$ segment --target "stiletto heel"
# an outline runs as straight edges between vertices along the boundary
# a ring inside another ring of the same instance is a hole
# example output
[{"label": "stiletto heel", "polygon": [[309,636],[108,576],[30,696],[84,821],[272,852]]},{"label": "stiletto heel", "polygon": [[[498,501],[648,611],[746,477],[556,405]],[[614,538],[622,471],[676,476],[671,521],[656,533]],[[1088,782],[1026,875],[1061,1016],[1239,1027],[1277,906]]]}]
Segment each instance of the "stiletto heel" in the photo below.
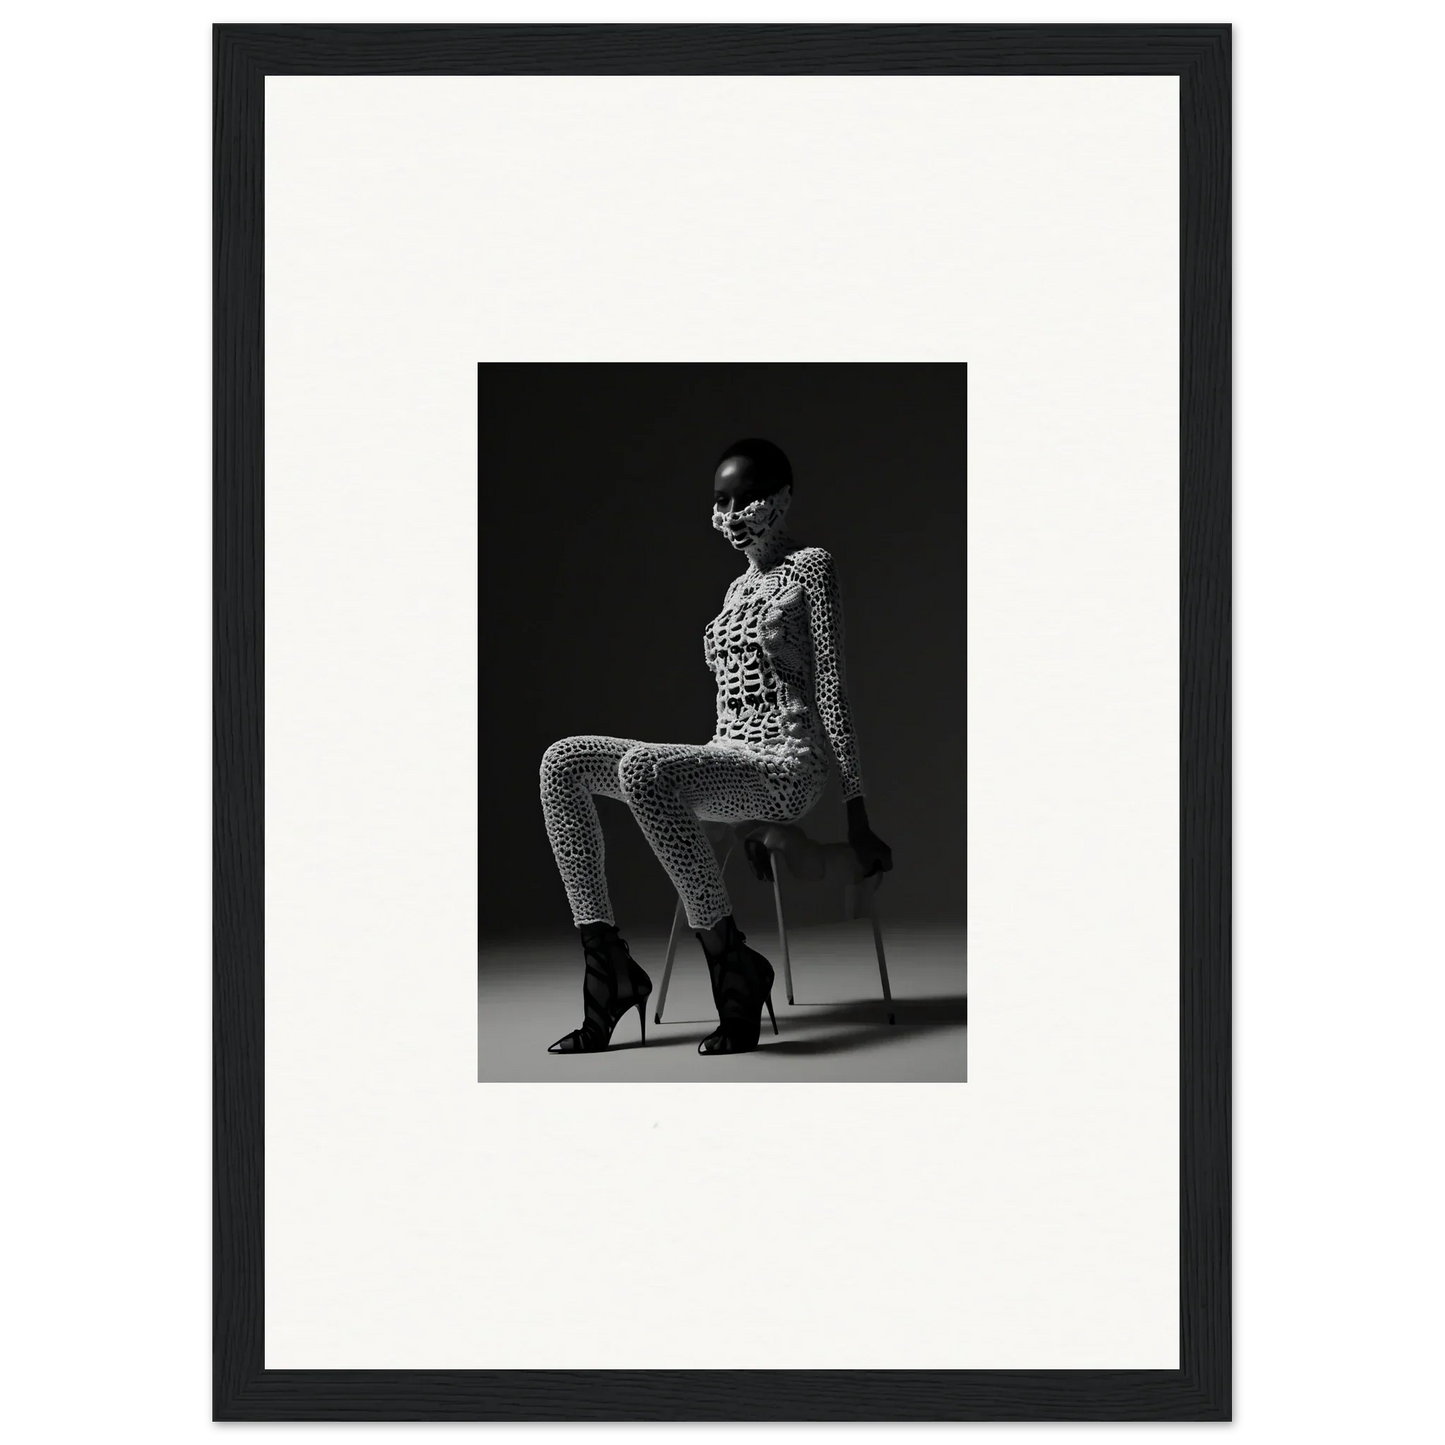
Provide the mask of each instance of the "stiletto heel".
[{"label": "stiletto heel", "polygon": [[548,1051],[554,1053],[596,1052],[606,1050],[618,1023],[634,1006],[638,1009],[643,1042],[645,1046],[645,1007],[652,990],[651,980],[632,958],[626,942],[612,925],[584,925],[582,934],[585,962],[584,985],[584,1025],[551,1044]]},{"label": "stiletto heel", "polygon": [[[699,1043],[698,1051],[703,1054],[747,1052],[758,1048],[762,1009],[766,1005],[775,1035],[777,1026],[771,1000],[774,972],[767,958],[743,944],[744,936],[729,914],[710,930],[698,930],[698,937],[703,944],[719,1018],[719,1027]],[[709,941],[721,946],[710,949]]]}]

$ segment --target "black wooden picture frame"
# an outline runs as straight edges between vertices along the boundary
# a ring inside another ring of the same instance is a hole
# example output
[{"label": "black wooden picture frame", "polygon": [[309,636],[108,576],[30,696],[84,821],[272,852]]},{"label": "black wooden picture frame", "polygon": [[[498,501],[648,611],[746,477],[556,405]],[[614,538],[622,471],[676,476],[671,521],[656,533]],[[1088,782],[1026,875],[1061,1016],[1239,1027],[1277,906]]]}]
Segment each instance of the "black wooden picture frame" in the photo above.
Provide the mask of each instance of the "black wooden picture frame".
[{"label": "black wooden picture frame", "polygon": [[[656,25],[219,25],[214,28],[214,660],[214,952],[213,1413],[216,1420],[1229,1420],[1230,1410],[1230,32],[1229,25]],[[268,75],[462,75],[525,74],[649,74],[1150,75],[1180,78],[1180,1297],[1179,1370],[283,1370],[264,1368],[264,765],[263,190],[264,80]]]}]

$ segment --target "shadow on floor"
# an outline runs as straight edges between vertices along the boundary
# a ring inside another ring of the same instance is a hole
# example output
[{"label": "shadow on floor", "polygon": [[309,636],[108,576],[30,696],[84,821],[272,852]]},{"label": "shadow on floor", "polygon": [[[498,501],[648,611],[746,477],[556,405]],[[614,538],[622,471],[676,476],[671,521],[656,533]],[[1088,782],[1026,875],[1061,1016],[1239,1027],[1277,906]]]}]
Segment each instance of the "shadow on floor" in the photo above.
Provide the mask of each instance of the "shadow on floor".
[{"label": "shadow on floor", "polygon": [[[774,1037],[765,1012],[761,1046],[800,1057],[842,1053],[891,1044],[899,1037],[893,1030],[904,1029],[916,1035],[967,1025],[967,996],[954,995],[894,999],[891,1006],[897,1023],[887,1024],[883,1000],[853,1001],[822,1005],[779,1005],[775,1001],[780,1033]],[[659,1043],[693,1042],[716,1028],[716,1019],[678,1019],[667,1017],[663,1023],[650,1025],[657,1031],[702,1027],[703,1033],[676,1040],[659,1031],[655,1036]],[[788,1038],[788,1021],[807,1024],[809,1037]],[[815,1035],[810,1031],[818,1027],[839,1026],[849,1032]]]}]

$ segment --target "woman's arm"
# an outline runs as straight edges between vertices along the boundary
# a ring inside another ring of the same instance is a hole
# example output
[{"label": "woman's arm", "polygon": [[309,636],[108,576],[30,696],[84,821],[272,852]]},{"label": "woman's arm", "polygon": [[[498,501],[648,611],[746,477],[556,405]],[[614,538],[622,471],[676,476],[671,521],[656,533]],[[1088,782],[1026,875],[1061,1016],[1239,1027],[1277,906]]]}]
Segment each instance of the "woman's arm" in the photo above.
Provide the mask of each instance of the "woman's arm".
[{"label": "woman's arm", "polygon": [[798,557],[800,580],[807,597],[814,658],[814,701],[838,766],[847,815],[849,841],[859,857],[865,876],[892,868],[891,851],[871,830],[867,817],[857,744],[845,681],[843,616],[840,591],[831,555],[821,548],[810,548]]},{"label": "woman's arm", "polygon": [[807,598],[814,667],[813,700],[837,764],[845,802],[862,798],[864,792],[845,678],[843,619],[840,592],[831,555],[821,548],[809,548],[797,557],[798,577]]}]

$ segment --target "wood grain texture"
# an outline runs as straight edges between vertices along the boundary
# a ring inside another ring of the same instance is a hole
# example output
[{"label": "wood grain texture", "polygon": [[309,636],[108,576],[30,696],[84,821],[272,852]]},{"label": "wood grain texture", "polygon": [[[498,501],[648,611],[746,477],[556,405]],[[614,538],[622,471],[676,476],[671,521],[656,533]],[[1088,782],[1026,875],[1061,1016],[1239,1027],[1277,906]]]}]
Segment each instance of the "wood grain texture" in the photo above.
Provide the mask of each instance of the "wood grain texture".
[{"label": "wood grain texture", "polygon": [[1228,27],[1221,41],[1181,75],[1180,297],[1180,931],[1181,1357],[1216,1404],[1212,1419],[1231,1419],[1231,1186],[1230,1113],[1231,1057],[1231,609],[1231,131]]},{"label": "wood grain texture", "polygon": [[[216,1420],[1228,1420],[1230,1413],[1230,34],[1229,25],[561,25],[242,26],[214,27],[214,440],[213,1413]],[[266,74],[1171,74],[1181,77],[1181,727],[1181,1108],[1181,1366],[1177,1371],[317,1371],[264,1369],[264,1025],[263,886],[264,867],[263,88]]]},{"label": "wood grain texture", "polygon": [[263,306],[262,183],[263,121],[261,72],[218,31],[214,33],[213,168],[213,1394],[219,1419],[223,1402],[244,1393],[258,1373],[263,1302],[264,1094],[264,669]]}]

